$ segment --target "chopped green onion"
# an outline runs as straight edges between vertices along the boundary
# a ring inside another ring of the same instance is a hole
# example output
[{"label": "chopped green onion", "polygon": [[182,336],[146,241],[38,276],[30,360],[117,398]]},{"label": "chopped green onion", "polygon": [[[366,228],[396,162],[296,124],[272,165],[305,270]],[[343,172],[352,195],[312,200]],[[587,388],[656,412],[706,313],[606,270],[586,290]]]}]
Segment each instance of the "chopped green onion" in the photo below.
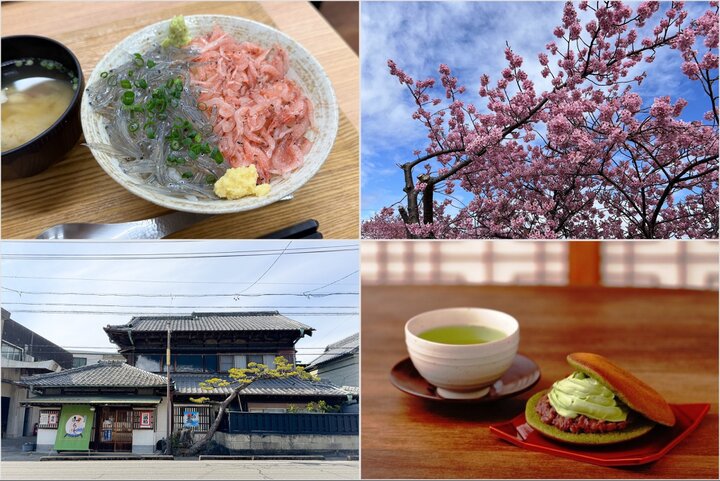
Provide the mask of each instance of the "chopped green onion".
[{"label": "chopped green onion", "polygon": [[173,99],[170,99],[170,104],[173,108],[177,108],[179,105],[179,100],[175,98],[171,98]]},{"label": "chopped green onion", "polygon": [[143,129],[146,135],[149,139],[153,139],[156,137],[156,133],[155,124],[153,121],[149,121],[144,124]]},{"label": "chopped green onion", "polygon": [[193,138],[193,139],[195,143],[199,143],[202,142],[202,135],[199,133],[197,133]]},{"label": "chopped green onion", "polygon": [[182,174],[182,178],[189,179],[193,177],[193,176],[192,172],[185,172]]},{"label": "chopped green onion", "polygon": [[168,117],[166,112],[161,112],[157,114],[156,117],[159,120],[166,120],[167,118]]},{"label": "chopped green onion", "polygon": [[139,128],[139,124],[136,122],[131,122],[128,127],[128,128],[130,132],[134,132],[138,130]]},{"label": "chopped green onion", "polygon": [[141,55],[142,54],[136,53],[134,56],[133,63],[138,67],[143,67],[145,64],[144,60]]},{"label": "chopped green onion", "polygon": [[108,77],[107,82],[109,86],[116,86],[118,82],[116,74],[113,74]]},{"label": "chopped green onion", "polygon": [[125,79],[124,79],[120,81],[120,86],[125,89],[129,89],[132,88],[132,84],[129,80]]},{"label": "chopped green onion", "polygon": [[192,146],[192,139],[185,137],[182,141],[182,145],[189,147],[191,144]]},{"label": "chopped green onion", "polygon": [[202,145],[202,151],[204,154],[208,154],[212,152],[212,148],[208,142],[204,142]]},{"label": "chopped green onion", "polygon": [[103,78],[107,78],[109,74],[107,71],[104,71],[100,73],[100,77]]},{"label": "chopped green onion", "polygon": [[135,95],[134,92],[130,91],[125,91],[122,96],[122,100],[121,98],[123,104],[129,106],[133,104],[135,99]]},{"label": "chopped green onion", "polygon": [[222,164],[225,160],[222,154],[216,146],[212,151],[210,155],[211,158],[216,161],[217,164]]},{"label": "chopped green onion", "polygon": [[147,68],[152,68],[157,64],[152,59],[148,59],[146,63]]},{"label": "chopped green onion", "polygon": [[217,179],[216,178],[214,175],[207,175],[205,179],[206,183],[209,184],[213,184],[215,183]]},{"label": "chopped green onion", "polygon": [[181,145],[179,141],[175,140],[174,139],[171,143],[170,141],[170,149],[176,151],[181,149]]},{"label": "chopped green onion", "polygon": [[162,99],[158,99],[155,103],[155,105],[154,110],[159,113],[165,111],[167,107],[167,102],[163,97]]},{"label": "chopped green onion", "polygon": [[135,81],[135,86],[138,88],[146,89],[148,85],[147,81],[144,79],[139,79]]},{"label": "chopped green onion", "polygon": [[134,71],[133,70],[129,70],[127,74],[128,74],[129,77],[132,77],[134,75]]}]

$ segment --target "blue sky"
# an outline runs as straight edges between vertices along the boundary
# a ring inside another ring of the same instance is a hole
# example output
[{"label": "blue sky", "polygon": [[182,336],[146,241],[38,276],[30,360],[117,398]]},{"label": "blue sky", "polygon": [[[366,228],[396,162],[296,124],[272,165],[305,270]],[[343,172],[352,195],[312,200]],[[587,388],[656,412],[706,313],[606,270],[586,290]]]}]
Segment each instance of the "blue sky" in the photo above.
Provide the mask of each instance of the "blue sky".
[{"label": "blue sky", "polygon": [[[525,58],[523,68],[538,85],[550,85],[541,77],[537,54],[545,51],[544,44],[555,39],[552,33],[554,27],[561,24],[563,2],[363,2],[361,8],[362,196],[361,217],[366,220],[381,208],[392,204],[403,198],[401,170],[395,166],[413,158],[412,151],[426,148],[426,132],[418,122],[410,119],[414,107],[407,89],[388,73],[387,60],[391,58],[414,79],[435,78],[439,63],[447,63],[467,90],[464,99],[473,102],[481,109],[484,104],[477,95],[480,74],[487,73],[491,78],[491,86],[498,79],[499,73],[506,64],[504,56],[505,41],[509,42],[514,51]],[[669,95],[674,99],[681,96],[691,103],[682,116],[698,120],[709,107],[698,83],[689,81],[680,70],[681,58],[676,50],[662,49],[653,64],[642,64],[642,69],[648,72],[648,78],[637,92],[649,103],[656,96]],[[701,13],[708,7],[706,2],[687,2],[691,15]],[[437,86],[433,91],[442,93]]]},{"label": "blue sky", "polygon": [[63,347],[115,350],[101,327],[110,324],[122,324],[130,321],[133,315],[152,314],[182,314],[197,311],[274,310],[316,329],[311,337],[305,337],[297,343],[298,361],[307,362],[320,355],[327,345],[359,331],[358,299],[359,269],[358,243],[354,241],[163,241],[106,242],[80,241],[3,241],[0,245],[2,252],[2,305],[16,321]]}]

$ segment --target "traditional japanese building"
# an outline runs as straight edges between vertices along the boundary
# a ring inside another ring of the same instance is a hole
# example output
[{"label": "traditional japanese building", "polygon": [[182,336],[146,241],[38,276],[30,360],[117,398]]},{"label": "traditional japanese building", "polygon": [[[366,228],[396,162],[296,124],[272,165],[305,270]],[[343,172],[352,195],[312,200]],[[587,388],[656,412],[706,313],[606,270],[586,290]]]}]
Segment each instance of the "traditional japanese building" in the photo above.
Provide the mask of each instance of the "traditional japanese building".
[{"label": "traditional japanese building", "polygon": [[135,453],[152,453],[158,440],[166,437],[167,401],[165,397],[167,386],[166,377],[151,373],[118,361],[100,361],[99,363],[49,374],[31,376],[22,379],[23,384],[29,388],[29,395],[26,403],[40,408],[37,451],[131,451]]},{"label": "traditional japanese building", "polygon": [[[175,389],[173,393],[173,430],[190,427],[199,432],[205,431],[216,414],[212,401],[221,402],[232,392],[230,387],[205,390],[200,387],[201,382],[211,378],[229,379],[228,372],[230,368],[245,368],[252,362],[273,366],[276,356],[282,356],[294,364],[296,357],[295,344],[305,336],[311,336],[314,328],[288,318],[275,311],[220,313],[215,312],[197,313],[187,316],[136,316],[128,324],[106,326],[105,330],[111,341],[119,346],[119,352],[125,356],[129,364],[156,373],[166,373],[166,355],[168,328],[170,332],[170,373]],[[288,408],[322,400],[331,405],[341,405],[349,399],[348,392],[328,382],[312,382],[293,378],[257,380],[244,390],[230,409],[245,412],[285,412]],[[191,401],[203,397],[210,398],[210,403],[198,404]],[[188,414],[193,422],[187,424]]]},{"label": "traditional japanese building", "polygon": [[[21,381],[31,390],[27,404],[41,408],[37,450],[71,450],[153,452],[158,442],[167,438],[168,428],[167,421],[168,405],[172,413],[170,432],[188,429],[196,434],[206,431],[216,415],[217,405],[231,393],[231,387],[221,387],[210,390],[201,389],[200,383],[211,378],[229,379],[230,368],[245,368],[252,362],[274,366],[275,358],[281,356],[294,364],[296,355],[295,344],[305,336],[312,336],[313,328],[281,315],[276,311],[225,313],[195,313],[185,316],[136,316],[128,324],[106,326],[104,330],[127,362],[105,361],[56,373],[26,377]],[[350,392],[328,382],[314,382],[291,378],[258,380],[249,385],[228,409],[236,413],[280,413],[321,400],[332,406],[339,406],[353,398]],[[166,380],[168,352],[170,383]],[[167,399],[168,384],[171,395]]]}]

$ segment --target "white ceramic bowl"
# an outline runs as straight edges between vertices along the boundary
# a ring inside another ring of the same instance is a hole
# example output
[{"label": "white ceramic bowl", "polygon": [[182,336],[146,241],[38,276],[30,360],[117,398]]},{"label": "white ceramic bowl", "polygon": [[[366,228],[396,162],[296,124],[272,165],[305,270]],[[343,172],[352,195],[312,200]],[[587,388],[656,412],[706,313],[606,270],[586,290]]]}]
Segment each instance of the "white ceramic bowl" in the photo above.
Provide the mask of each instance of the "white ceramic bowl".
[{"label": "white ceramic bowl", "polygon": [[[91,151],[100,166],[117,182],[134,194],[153,203],[172,209],[189,212],[212,214],[231,213],[250,210],[271,204],[291,194],[307,182],[320,168],[327,157],[334,143],[338,126],[338,108],[334,92],[329,79],[317,60],[298,43],[286,35],[270,27],[244,18],[218,15],[196,15],[184,17],[191,36],[209,33],[216,24],[239,41],[250,41],[268,48],[279,43],[288,53],[290,64],[289,78],[299,84],[314,105],[315,129],[306,136],[314,143],[301,168],[284,177],[273,179],[270,194],[262,197],[247,197],[236,200],[214,199],[202,200],[161,193],[154,189],[150,189],[137,179],[123,172],[118,159],[109,154],[96,150]],[[87,83],[91,85],[98,80],[101,72],[107,71],[128,61],[133,52],[145,52],[165,34],[170,20],[166,20],[146,27],[127,37],[108,53],[96,66]],[[81,119],[86,142],[91,143],[108,144],[109,140],[104,125],[104,118],[92,111],[87,94],[81,105]]]},{"label": "white ceramic bowl", "polygon": [[[442,397],[456,399],[479,398],[488,393],[491,385],[509,369],[517,353],[519,341],[519,326],[517,320],[508,314],[495,310],[476,308],[449,308],[425,312],[410,319],[405,326],[406,345],[411,359],[418,372],[430,383],[437,387],[437,393]],[[488,327],[504,332],[507,336],[499,340],[478,344],[447,344],[430,341],[417,337],[422,333],[434,328],[460,325],[475,325]]]}]

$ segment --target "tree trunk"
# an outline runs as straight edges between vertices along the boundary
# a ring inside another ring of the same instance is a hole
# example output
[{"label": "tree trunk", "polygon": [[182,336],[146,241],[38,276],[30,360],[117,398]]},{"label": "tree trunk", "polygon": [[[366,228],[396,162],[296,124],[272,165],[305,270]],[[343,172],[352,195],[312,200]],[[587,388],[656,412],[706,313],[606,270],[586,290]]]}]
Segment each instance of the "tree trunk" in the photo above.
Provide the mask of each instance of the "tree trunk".
[{"label": "tree trunk", "polygon": [[245,386],[244,385],[239,388],[235,389],[222,403],[215,419],[213,423],[203,437],[192,445],[189,449],[187,454],[190,456],[196,455],[213,437],[219,427],[223,417],[228,407],[238,395],[239,393]]}]

